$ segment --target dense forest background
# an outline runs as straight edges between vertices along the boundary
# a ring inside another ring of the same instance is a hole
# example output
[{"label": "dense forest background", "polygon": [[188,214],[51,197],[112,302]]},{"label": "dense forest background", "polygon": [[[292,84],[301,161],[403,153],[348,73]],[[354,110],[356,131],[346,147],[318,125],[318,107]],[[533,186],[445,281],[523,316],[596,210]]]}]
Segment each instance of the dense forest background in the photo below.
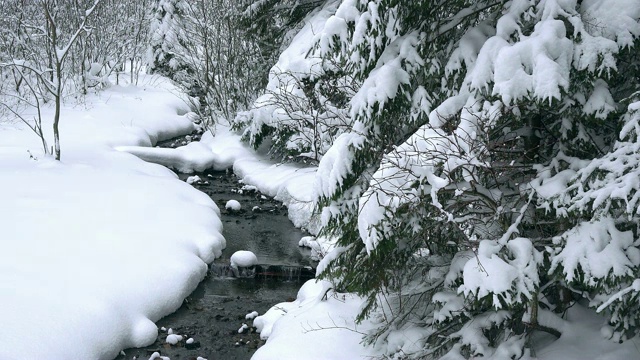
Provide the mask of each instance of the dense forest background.
[{"label": "dense forest background", "polygon": [[[518,358],[528,355],[530,335],[539,331],[561,336],[557,318],[578,301],[609,317],[612,339],[623,341],[640,330],[640,168],[640,6],[632,0],[465,1],[331,0],[186,1],[178,0],[111,1],[0,1],[5,15],[0,20],[0,90],[3,115],[20,117],[22,107],[38,109],[44,104],[81,100],[85,94],[118,83],[121,75],[133,84],[142,70],[169,76],[192,96],[192,106],[206,126],[228,121],[254,148],[266,148],[274,158],[318,166],[316,210],[322,222],[321,236],[338,240],[321,276],[332,281],[335,288],[363,295],[368,299],[359,318],[377,318],[380,328],[365,337],[367,343],[385,342],[396,329],[417,328],[423,351],[411,357],[469,358],[475,356]],[[22,118],[42,140],[43,150],[61,158],[55,118],[53,147],[43,134],[40,117]]]}]

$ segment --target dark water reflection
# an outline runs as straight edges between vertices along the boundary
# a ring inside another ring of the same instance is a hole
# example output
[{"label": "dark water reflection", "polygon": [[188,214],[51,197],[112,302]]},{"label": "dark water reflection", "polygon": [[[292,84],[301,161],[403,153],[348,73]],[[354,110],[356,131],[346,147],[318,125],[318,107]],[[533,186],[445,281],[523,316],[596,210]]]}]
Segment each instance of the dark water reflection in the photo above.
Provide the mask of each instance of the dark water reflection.
[{"label": "dark water reflection", "polygon": [[[223,215],[222,218],[227,246],[218,262],[228,261],[229,257],[237,250],[248,250],[254,252],[258,257],[259,263],[264,264],[299,265],[311,265],[309,250],[298,246],[299,239],[307,234],[299,229],[293,227],[287,216],[287,209],[281,204],[265,197],[258,192],[242,190],[243,184],[239,183],[236,177],[225,172],[209,172],[197,174],[204,183],[194,183],[195,187],[209,195],[218,205]],[[237,200],[242,206],[240,211],[225,210],[225,205],[228,200]],[[190,175],[180,175],[185,179]]]}]

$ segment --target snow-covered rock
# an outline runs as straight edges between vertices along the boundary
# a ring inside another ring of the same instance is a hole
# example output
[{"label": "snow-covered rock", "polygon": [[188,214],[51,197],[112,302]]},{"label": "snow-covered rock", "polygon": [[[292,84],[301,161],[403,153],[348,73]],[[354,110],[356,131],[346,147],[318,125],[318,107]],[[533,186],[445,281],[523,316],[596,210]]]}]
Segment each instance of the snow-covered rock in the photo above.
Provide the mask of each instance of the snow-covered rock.
[{"label": "snow-covered rock", "polygon": [[166,338],[165,342],[172,345],[176,345],[179,342],[183,340],[183,336],[175,334],[169,334]]},{"label": "snow-covered rock", "polygon": [[231,256],[230,260],[230,264],[232,268],[245,267],[250,267],[255,265],[258,263],[257,256],[253,252],[241,250],[236,252]]},{"label": "snow-covered rock", "polygon": [[192,184],[201,182],[203,180],[197,175],[193,175],[195,176],[189,176],[186,181],[188,184]]},{"label": "snow-covered rock", "polygon": [[170,358],[165,356],[161,356],[159,352],[154,352],[149,358],[149,360],[170,360]]},{"label": "snow-covered rock", "polygon": [[253,185],[245,185],[240,189],[247,192],[254,192],[258,191],[257,187]]},{"label": "snow-covered rock", "polygon": [[225,209],[233,211],[239,211],[241,208],[241,204],[236,200],[232,200],[234,199],[227,201],[226,206],[225,204]]},{"label": "snow-covered rock", "polygon": [[260,314],[256,311],[254,311],[250,313],[245,316],[246,321],[247,320],[251,320],[257,317]]}]

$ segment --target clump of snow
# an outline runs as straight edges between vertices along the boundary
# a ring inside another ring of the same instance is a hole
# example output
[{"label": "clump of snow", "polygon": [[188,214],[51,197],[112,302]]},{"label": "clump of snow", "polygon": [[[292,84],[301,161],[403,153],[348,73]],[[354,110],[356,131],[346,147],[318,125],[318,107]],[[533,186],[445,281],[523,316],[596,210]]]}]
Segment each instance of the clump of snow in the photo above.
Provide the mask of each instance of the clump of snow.
[{"label": "clump of snow", "polygon": [[156,359],[165,360],[170,360],[170,358],[165,356],[161,356],[159,352],[154,352],[149,358],[149,360],[158,360]]},{"label": "clump of snow", "polygon": [[551,263],[550,273],[560,266],[568,283],[573,282],[579,268],[584,272],[584,282],[591,286],[595,286],[597,282],[606,279],[611,276],[634,276],[634,270],[640,263],[640,250],[633,246],[635,240],[631,231],[621,231],[617,229],[613,217],[603,217],[597,221],[591,222],[584,222],[563,234],[553,239],[554,244],[558,247],[557,253]]},{"label": "clump of snow", "polygon": [[383,54],[379,58],[376,68],[372,70],[358,91],[351,100],[351,114],[352,118],[365,114],[368,116],[372,116],[372,109],[376,108],[381,113],[385,105],[389,100],[394,98],[402,85],[407,85],[410,81],[410,73],[404,68],[414,68],[419,65],[423,65],[423,61],[418,53],[417,48],[420,42],[420,36],[418,32],[413,32],[404,36],[396,38],[393,43],[386,47]]},{"label": "clump of snow", "polygon": [[318,238],[314,236],[305,236],[300,239],[298,245],[302,247],[306,247],[311,249],[311,254],[310,256],[312,260],[318,261],[324,258],[333,248],[335,244],[335,239],[331,240],[324,237],[320,237]]},{"label": "clump of snow", "polygon": [[298,245],[302,247],[309,247],[311,248],[313,243],[315,243],[316,239],[316,237],[314,236],[306,236],[301,238]]},{"label": "clump of snow", "polygon": [[170,334],[166,337],[165,342],[172,345],[176,345],[179,342],[183,340],[183,336],[175,334]]},{"label": "clump of snow", "polygon": [[185,343],[187,344],[191,344],[195,342],[196,341],[192,338],[188,338]]},{"label": "clump of snow", "polygon": [[238,211],[241,209],[241,204],[236,200],[232,200],[234,199],[227,201],[225,207],[227,210]]},{"label": "clump of snow", "polygon": [[249,329],[249,326],[247,324],[243,323],[241,327],[239,328],[237,332],[240,334],[244,333],[245,331]]},{"label": "clump of snow", "polygon": [[267,344],[259,349],[251,359],[256,360],[288,360],[300,359],[301,354],[318,354],[318,357],[329,359],[355,359],[372,357],[376,354],[374,350],[361,344],[361,332],[365,332],[372,327],[368,320],[359,325],[355,325],[355,317],[363,300],[353,295],[336,293],[331,290],[331,285],[328,281],[308,280],[299,291],[297,298],[294,302],[286,302],[275,305],[263,315],[258,317],[254,321],[254,325],[260,333],[261,339],[268,339]]},{"label": "clump of snow", "polygon": [[607,325],[605,325],[601,327],[600,332],[604,339],[610,339],[612,338],[614,334],[614,330],[611,326]]},{"label": "clump of snow", "polygon": [[189,176],[186,181],[187,183],[191,185],[192,184],[201,182],[203,180],[197,175],[193,175],[195,176]]},{"label": "clump of snow", "polygon": [[242,250],[236,252],[232,255],[230,259],[230,263],[231,267],[235,268],[242,267],[250,267],[256,265],[258,262],[257,256],[253,252],[249,251]]},{"label": "clump of snow", "polygon": [[243,185],[241,189],[242,191],[253,192],[257,191],[257,187],[253,185]]},{"label": "clump of snow", "polygon": [[[513,301],[518,301],[521,296],[528,298],[532,297],[539,280],[536,270],[538,265],[543,259],[542,254],[536,250],[530,240],[525,238],[518,238],[508,241],[505,247],[496,241],[484,240],[480,242],[476,256],[468,260],[464,266],[463,273],[464,282],[458,290],[466,295],[474,295],[481,299],[488,295],[493,295],[493,306],[499,310],[505,303],[509,304]],[[505,250],[509,252],[511,260],[506,261],[499,257],[498,253]]]},{"label": "clump of snow", "polygon": [[254,311],[250,313],[245,316],[246,321],[247,320],[251,320],[257,317],[260,314],[256,311]]}]

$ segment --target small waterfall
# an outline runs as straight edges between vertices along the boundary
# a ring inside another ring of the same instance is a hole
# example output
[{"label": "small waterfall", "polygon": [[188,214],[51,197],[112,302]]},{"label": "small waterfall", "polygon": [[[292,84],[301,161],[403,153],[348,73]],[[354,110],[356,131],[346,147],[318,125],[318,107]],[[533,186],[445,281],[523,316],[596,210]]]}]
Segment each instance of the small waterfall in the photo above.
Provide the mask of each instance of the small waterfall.
[{"label": "small waterfall", "polygon": [[253,267],[234,269],[228,264],[212,263],[209,272],[211,276],[219,278],[253,278],[257,280],[301,281],[311,279],[315,277],[315,270],[308,266],[282,265],[257,265]]},{"label": "small waterfall", "polygon": [[315,277],[315,270],[310,267],[301,266],[279,265],[257,265],[256,268],[255,274],[256,279],[266,280],[267,279],[276,279],[282,281],[301,281],[310,279]]},{"label": "small waterfall", "polygon": [[224,264],[212,263],[209,270],[209,274],[214,277],[223,278],[254,278],[256,272],[254,267],[248,268],[242,268],[236,269],[232,268],[229,264]]}]

